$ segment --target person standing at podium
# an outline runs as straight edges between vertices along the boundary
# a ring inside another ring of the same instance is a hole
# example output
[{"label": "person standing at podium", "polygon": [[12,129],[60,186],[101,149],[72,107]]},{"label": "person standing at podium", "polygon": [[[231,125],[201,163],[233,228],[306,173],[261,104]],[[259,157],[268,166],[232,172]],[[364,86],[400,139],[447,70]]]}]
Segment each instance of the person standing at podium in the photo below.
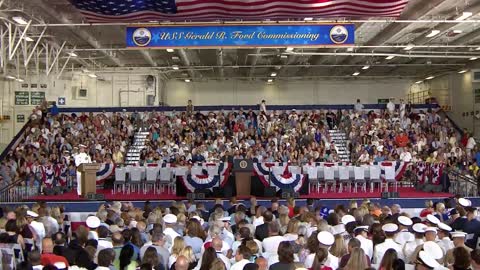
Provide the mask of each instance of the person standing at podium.
[{"label": "person standing at podium", "polygon": [[[91,158],[85,151],[86,146],[82,144],[80,144],[79,147],[80,148],[79,153],[74,156],[75,164],[78,169],[78,165],[79,166],[84,163],[92,163]],[[76,176],[77,178],[77,191],[78,195],[81,195],[81,173],[77,170]]]}]

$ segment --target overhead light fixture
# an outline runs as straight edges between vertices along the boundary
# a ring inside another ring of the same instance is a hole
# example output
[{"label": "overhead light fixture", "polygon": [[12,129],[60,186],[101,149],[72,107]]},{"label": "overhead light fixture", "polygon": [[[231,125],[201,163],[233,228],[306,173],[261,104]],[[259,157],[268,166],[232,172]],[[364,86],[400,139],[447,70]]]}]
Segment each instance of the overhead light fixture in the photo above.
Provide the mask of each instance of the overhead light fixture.
[{"label": "overhead light fixture", "polygon": [[426,78],[426,80],[430,80],[436,77],[432,76],[430,76]]},{"label": "overhead light fixture", "polygon": [[170,53],[173,53],[174,51],[174,49],[168,48],[165,50]]},{"label": "overhead light fixture", "polygon": [[467,72],[467,70],[462,70],[457,73],[462,74]]},{"label": "overhead light fixture", "polygon": [[419,84],[423,82],[424,81],[417,81],[416,84]]},{"label": "overhead light fixture", "polygon": [[97,75],[93,73],[87,75],[91,78],[97,78]]},{"label": "overhead light fixture", "polygon": [[291,52],[295,49],[292,47],[287,47],[285,51],[287,52]]},{"label": "overhead light fixture", "polygon": [[404,49],[404,50],[408,51],[414,48],[414,45],[412,44],[407,45]]},{"label": "overhead light fixture", "polygon": [[31,42],[35,41],[31,38],[27,36],[23,38],[25,39],[23,40],[26,40],[27,42]]},{"label": "overhead light fixture", "polygon": [[277,73],[276,72],[272,72],[271,75],[271,77],[276,77],[277,75]]},{"label": "overhead light fixture", "polygon": [[478,47],[474,50],[478,50],[476,51],[480,50],[480,47]]},{"label": "overhead light fixture", "polygon": [[458,30],[453,30],[453,33],[458,34],[464,33],[463,32],[463,30],[462,30],[456,29]]},{"label": "overhead light fixture", "polygon": [[5,77],[5,78],[13,80],[16,79],[14,76],[8,75],[6,76]]},{"label": "overhead light fixture", "polygon": [[348,48],[347,49],[348,52],[353,52],[354,50],[354,48],[352,47],[350,47]]},{"label": "overhead light fixture", "polygon": [[370,68],[370,67],[371,66],[367,65],[361,68],[364,70],[366,70]]},{"label": "overhead light fixture", "polygon": [[78,55],[77,54],[73,52],[69,52],[68,55],[72,57],[77,57]]},{"label": "overhead light fixture", "polygon": [[289,57],[286,55],[281,55],[280,58],[282,59],[286,59]]},{"label": "overhead light fixture", "polygon": [[273,79],[268,79],[267,81],[268,83],[272,83],[273,81]]},{"label": "overhead light fixture", "polygon": [[430,38],[435,36],[439,34],[440,32],[440,30],[433,30],[428,34],[425,36],[428,38]]},{"label": "overhead light fixture", "polygon": [[24,82],[24,80],[20,78],[16,79],[18,82]]},{"label": "overhead light fixture", "polygon": [[360,72],[356,72],[351,75],[356,76],[360,75]]},{"label": "overhead light fixture", "polygon": [[174,70],[179,70],[179,69],[178,65],[173,65],[172,68]]},{"label": "overhead light fixture", "polygon": [[29,23],[24,19],[24,18],[20,16],[16,16],[16,17],[11,18],[17,23],[21,25],[25,25]]},{"label": "overhead light fixture", "polygon": [[384,59],[389,60],[390,60],[396,57],[392,55],[390,56],[389,56]]},{"label": "overhead light fixture", "polygon": [[186,84],[187,83],[191,82],[191,80],[189,79],[185,79]]},{"label": "overhead light fixture", "polygon": [[91,72],[87,69],[86,69],[81,70],[85,73],[88,73]]},{"label": "overhead light fixture", "polygon": [[461,16],[455,19],[457,21],[462,21],[472,16],[474,14],[471,12],[463,12]]},{"label": "overhead light fixture", "polygon": [[308,17],[304,18],[304,21],[311,21],[314,19],[311,17]]},{"label": "overhead light fixture", "polygon": [[179,60],[179,57],[177,56],[172,56],[172,60]]},{"label": "overhead light fixture", "polygon": [[468,60],[473,61],[478,59],[478,57],[472,57]]}]

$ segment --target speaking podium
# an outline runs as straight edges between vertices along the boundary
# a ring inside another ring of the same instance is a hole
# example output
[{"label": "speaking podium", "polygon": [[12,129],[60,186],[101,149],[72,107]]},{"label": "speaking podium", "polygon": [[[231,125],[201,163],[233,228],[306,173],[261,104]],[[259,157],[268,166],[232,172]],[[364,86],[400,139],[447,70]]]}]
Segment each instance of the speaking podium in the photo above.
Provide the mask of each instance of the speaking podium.
[{"label": "speaking podium", "polygon": [[88,196],[86,195],[90,193],[96,194],[96,174],[100,167],[100,165],[96,163],[83,163],[78,166],[77,169],[81,174],[81,180],[80,184],[81,184],[80,196],[84,197]]},{"label": "speaking podium", "polygon": [[237,196],[251,196],[251,178],[253,171],[253,161],[250,159],[234,159],[233,170],[235,173],[236,192]]}]

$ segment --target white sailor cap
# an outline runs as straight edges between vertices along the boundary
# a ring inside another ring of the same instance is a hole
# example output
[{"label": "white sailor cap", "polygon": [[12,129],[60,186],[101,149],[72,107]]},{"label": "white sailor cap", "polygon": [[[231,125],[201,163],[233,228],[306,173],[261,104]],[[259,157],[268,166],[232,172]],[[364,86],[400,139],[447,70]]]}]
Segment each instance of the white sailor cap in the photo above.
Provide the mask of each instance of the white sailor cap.
[{"label": "white sailor cap", "polygon": [[399,216],[398,219],[398,223],[404,226],[410,226],[414,223],[413,222],[409,217],[403,216]]},{"label": "white sailor cap", "polygon": [[317,238],[321,245],[322,244],[326,246],[330,246],[333,245],[334,241],[334,236],[330,232],[324,231],[322,231],[317,234]]},{"label": "white sailor cap", "polygon": [[421,223],[417,223],[412,226],[413,231],[417,233],[425,233],[427,226]]},{"label": "white sailor cap", "polygon": [[436,225],[436,224],[440,223],[440,220],[438,218],[431,214],[428,214],[426,220],[427,218],[427,221],[431,223]]},{"label": "white sailor cap", "polygon": [[398,225],[397,225],[393,223],[388,223],[382,226],[382,230],[385,232],[393,233],[398,231]]},{"label": "white sailor cap", "polygon": [[172,224],[177,222],[177,217],[175,215],[171,214],[166,214],[168,215],[165,215],[163,219],[165,223]]},{"label": "white sailor cap", "polygon": [[356,220],[354,219],[356,218],[351,215],[344,215],[341,220],[341,222],[345,225],[351,222],[355,222]]},{"label": "white sailor cap", "polygon": [[368,232],[369,228],[369,226],[359,226],[355,228],[354,231],[361,230],[366,231],[364,232]]},{"label": "white sailor cap", "polygon": [[83,144],[79,144],[79,147],[81,148],[85,148],[87,147]]},{"label": "white sailor cap", "polygon": [[99,227],[100,225],[100,221],[98,217],[94,216],[90,216],[86,219],[86,223],[87,227],[94,229]]},{"label": "white sailor cap", "polygon": [[436,233],[437,232],[437,228],[435,227],[427,227],[425,230],[425,232],[435,232]]},{"label": "white sailor cap", "polygon": [[231,220],[231,218],[229,217],[223,217],[219,219],[220,221],[225,222],[230,222]]},{"label": "white sailor cap", "polygon": [[431,268],[435,268],[441,265],[425,251],[424,252],[423,250],[419,252],[419,259],[427,266]]},{"label": "white sailor cap", "polygon": [[198,216],[194,216],[190,219],[194,219],[199,221],[202,226],[204,225],[204,219]]},{"label": "white sailor cap", "polygon": [[458,201],[459,204],[464,207],[468,207],[472,205],[472,203],[469,199],[463,198],[459,198]]},{"label": "white sailor cap", "polygon": [[441,222],[437,224],[437,225],[440,230],[449,232],[452,231],[452,228],[448,225],[444,223]]},{"label": "white sailor cap", "polygon": [[450,233],[452,238],[456,238],[460,237],[462,238],[466,238],[467,233],[460,231],[455,231]]},{"label": "white sailor cap", "polygon": [[31,217],[36,218],[39,216],[36,212],[28,210],[27,212],[27,216]]},{"label": "white sailor cap", "polygon": [[332,227],[332,234],[334,235],[338,235],[343,233],[346,232],[345,225],[343,224],[339,224]]},{"label": "white sailor cap", "polygon": [[428,241],[423,244],[423,250],[424,250],[434,259],[440,259],[444,256],[442,248],[436,243],[432,241]]}]

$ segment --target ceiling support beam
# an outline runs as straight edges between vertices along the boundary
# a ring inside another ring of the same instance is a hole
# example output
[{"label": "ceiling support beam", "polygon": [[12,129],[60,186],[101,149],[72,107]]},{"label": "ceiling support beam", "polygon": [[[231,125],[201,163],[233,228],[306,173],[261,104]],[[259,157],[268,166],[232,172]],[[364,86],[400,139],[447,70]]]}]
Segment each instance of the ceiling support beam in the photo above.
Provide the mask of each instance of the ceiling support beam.
[{"label": "ceiling support beam", "polygon": [[140,50],[140,52],[148,63],[152,66],[154,67],[158,66],[156,62],[153,59],[150,53],[149,52],[149,51],[144,50]]},{"label": "ceiling support beam", "polygon": [[255,69],[256,64],[258,60],[259,55],[261,52],[261,48],[256,48],[251,61],[251,67],[248,74],[248,78],[251,78],[253,76]]},{"label": "ceiling support beam", "polygon": [[191,66],[191,64],[187,54],[185,50],[186,49],[178,49],[179,55],[182,61],[187,68],[187,70],[189,74],[191,79],[195,78],[195,73]]},{"label": "ceiling support beam", "polygon": [[[42,1],[35,1],[35,3],[43,9],[47,14],[53,18],[55,18],[59,21],[64,24],[70,25],[68,27],[71,31],[75,35],[80,37],[85,40],[88,44],[94,48],[100,48],[102,47],[99,43],[97,39],[85,30],[77,27],[71,26],[73,24],[62,12],[53,9]],[[116,65],[122,67],[124,65],[120,59],[116,57],[105,51],[99,50],[103,54],[111,61]]]},{"label": "ceiling support beam", "polygon": [[223,64],[224,66],[223,55],[223,51],[222,49],[218,49],[217,52],[217,65],[220,66],[219,71],[220,78],[223,80],[224,76],[224,71]]},{"label": "ceiling support beam", "polygon": [[[18,28],[14,25],[10,23],[6,24],[9,32],[9,46],[8,44],[9,50],[9,60],[13,60],[13,58],[17,50],[22,42],[26,36],[26,34],[30,26],[32,21],[30,20],[25,27],[24,31],[20,30],[21,34],[17,42],[14,41],[17,37]],[[16,27],[13,33],[12,32],[12,27]]]},{"label": "ceiling support beam", "polygon": [[52,65],[48,66],[47,72],[47,76],[51,74],[50,73],[53,68],[57,63],[58,65],[58,59],[60,55],[63,50],[64,46],[65,46],[66,42],[63,42],[63,43],[60,48],[56,53],[54,58],[53,61]]}]

